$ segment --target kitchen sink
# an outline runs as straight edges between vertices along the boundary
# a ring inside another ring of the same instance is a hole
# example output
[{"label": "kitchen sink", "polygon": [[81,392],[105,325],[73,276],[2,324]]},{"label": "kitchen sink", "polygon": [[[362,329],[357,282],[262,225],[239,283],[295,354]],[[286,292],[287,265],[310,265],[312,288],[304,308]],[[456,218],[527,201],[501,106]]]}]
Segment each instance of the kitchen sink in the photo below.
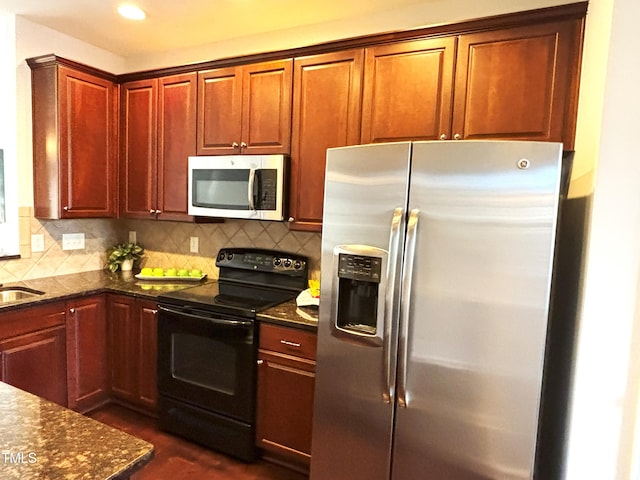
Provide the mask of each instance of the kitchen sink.
[{"label": "kitchen sink", "polygon": [[0,304],[12,302],[42,295],[44,294],[44,292],[37,290],[24,287],[0,287]]}]

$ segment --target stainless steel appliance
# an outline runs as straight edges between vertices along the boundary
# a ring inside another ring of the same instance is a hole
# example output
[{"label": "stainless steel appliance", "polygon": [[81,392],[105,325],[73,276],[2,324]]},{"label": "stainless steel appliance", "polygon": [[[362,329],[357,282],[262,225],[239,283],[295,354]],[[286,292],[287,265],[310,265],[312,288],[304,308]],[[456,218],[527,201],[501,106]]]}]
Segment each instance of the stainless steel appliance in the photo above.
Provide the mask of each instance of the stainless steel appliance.
[{"label": "stainless steel appliance", "polygon": [[159,295],[158,336],[158,366],[159,420],[161,428],[247,461],[253,460],[255,455],[255,400],[257,343],[256,313],[293,298],[307,286],[307,257],[268,250],[228,248],[220,250],[215,264],[220,268],[219,281]]},{"label": "stainless steel appliance", "polygon": [[439,480],[530,479],[536,475],[537,447],[558,211],[561,194],[562,144],[532,142],[460,141],[400,143],[356,146],[328,150],[324,208],[317,369],[311,464],[311,480],[412,480],[418,478]]},{"label": "stainless steel appliance", "polygon": [[289,158],[283,155],[230,155],[228,156],[196,156],[188,158],[188,196],[189,200],[188,213],[195,216],[205,216],[282,221],[286,214]]}]

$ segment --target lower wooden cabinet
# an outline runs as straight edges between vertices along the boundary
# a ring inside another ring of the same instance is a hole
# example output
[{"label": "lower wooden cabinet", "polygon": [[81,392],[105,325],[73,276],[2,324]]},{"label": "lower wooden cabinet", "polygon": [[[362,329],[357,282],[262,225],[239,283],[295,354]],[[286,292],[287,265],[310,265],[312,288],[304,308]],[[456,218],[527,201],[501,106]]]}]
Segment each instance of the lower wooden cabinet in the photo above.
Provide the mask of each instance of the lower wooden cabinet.
[{"label": "lower wooden cabinet", "polygon": [[256,424],[257,444],[262,450],[264,457],[303,471],[308,471],[310,462],[313,399],[315,380],[315,367],[316,337],[315,333],[303,330],[267,324],[260,324],[260,347],[258,355],[257,415]]},{"label": "lower wooden cabinet", "polygon": [[71,300],[66,303],[67,350],[68,407],[81,412],[87,412],[109,401],[109,393],[107,377],[107,340],[106,303],[104,295],[100,295]]},{"label": "lower wooden cabinet", "polygon": [[63,406],[67,406],[65,304],[60,302],[47,305],[2,313],[0,315],[0,380]]},{"label": "lower wooden cabinet", "polygon": [[152,301],[120,295],[110,295],[108,303],[108,319],[111,392],[114,398],[147,413],[155,413],[157,405],[157,304]]}]

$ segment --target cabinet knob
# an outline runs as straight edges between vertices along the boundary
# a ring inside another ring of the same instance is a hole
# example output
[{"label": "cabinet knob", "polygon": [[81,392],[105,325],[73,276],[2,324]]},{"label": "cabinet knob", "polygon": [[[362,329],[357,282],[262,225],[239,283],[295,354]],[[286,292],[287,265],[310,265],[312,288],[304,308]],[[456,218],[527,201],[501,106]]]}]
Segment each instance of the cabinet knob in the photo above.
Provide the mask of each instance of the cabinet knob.
[{"label": "cabinet knob", "polygon": [[457,132],[454,136],[454,140],[459,140],[463,137],[458,133]]},{"label": "cabinet knob", "polygon": [[156,315],[158,312],[158,310],[156,309],[152,309],[151,312],[152,314]]},{"label": "cabinet knob", "polygon": [[75,308],[70,308],[69,311],[71,314],[75,314]]},{"label": "cabinet knob", "polygon": [[241,142],[240,146],[241,148],[245,148],[247,147],[247,143],[245,142]]},{"label": "cabinet knob", "polygon": [[69,209],[69,207],[68,206],[64,206],[63,209],[64,211],[68,211]]},{"label": "cabinet knob", "polygon": [[288,221],[290,222],[294,222],[295,220],[295,218],[293,217],[289,217]]},{"label": "cabinet knob", "polygon": [[236,142],[233,142],[232,145],[233,148],[238,148],[239,146],[240,145]]},{"label": "cabinet knob", "polygon": [[445,140],[447,139],[447,135],[443,133],[443,134],[440,135],[439,139],[441,140]]},{"label": "cabinet knob", "polygon": [[163,212],[160,210],[155,210],[155,212],[158,216],[159,215]]},{"label": "cabinet knob", "polygon": [[257,360],[257,365],[261,365],[265,362],[264,361],[260,359],[261,360]]}]

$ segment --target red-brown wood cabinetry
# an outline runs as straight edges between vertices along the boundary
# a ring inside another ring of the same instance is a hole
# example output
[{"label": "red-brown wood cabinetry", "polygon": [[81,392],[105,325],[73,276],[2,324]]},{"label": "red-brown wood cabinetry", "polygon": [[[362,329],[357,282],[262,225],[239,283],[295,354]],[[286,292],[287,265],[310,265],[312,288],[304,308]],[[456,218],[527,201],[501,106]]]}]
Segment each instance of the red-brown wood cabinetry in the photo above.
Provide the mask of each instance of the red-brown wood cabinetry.
[{"label": "red-brown wood cabinetry", "polygon": [[120,126],[121,148],[121,170],[120,183],[121,193],[120,210],[122,216],[132,218],[170,220],[193,220],[188,214],[188,156],[196,154],[196,72],[184,74],[124,83],[121,87],[121,122]]},{"label": "red-brown wood cabinetry", "polygon": [[113,397],[149,413],[155,413],[157,401],[157,304],[152,301],[119,295],[110,295],[108,305],[109,350],[111,375],[111,390]]},{"label": "red-brown wood cabinetry", "polygon": [[387,142],[410,140],[434,140],[449,132],[450,127],[456,38],[451,37],[420,40],[371,47],[366,49],[366,56],[362,126],[362,143]]},{"label": "red-brown wood cabinetry", "polygon": [[0,313],[0,380],[39,396],[65,406],[67,405],[66,358],[65,333],[65,306],[63,302]]},{"label": "red-brown wood cabinetry", "polygon": [[564,142],[566,149],[573,149],[581,43],[582,20],[566,20],[506,28],[499,28],[461,35],[403,42],[366,48],[362,132],[362,143],[419,140],[495,139],[553,141]]},{"label": "red-brown wood cabinetry", "polygon": [[50,219],[100,217],[115,217],[117,210],[117,184],[116,180],[118,148],[117,129],[117,86],[113,75],[53,56],[47,56],[28,60],[32,70],[34,181],[34,211],[37,218]]},{"label": "red-brown wood cabinetry", "polygon": [[78,411],[85,412],[93,409],[107,402],[109,398],[108,377],[107,344],[106,303],[104,295],[97,295],[70,300],[66,302],[67,354],[68,407]]},{"label": "red-brown wood cabinetry", "polygon": [[198,74],[197,155],[240,154],[288,154],[290,150],[291,126],[292,59],[286,59],[201,71]]},{"label": "red-brown wood cabinetry", "polygon": [[566,151],[573,148],[580,55],[581,21],[571,20],[461,35],[458,44],[452,129],[454,138],[467,139],[494,139],[551,141],[564,142]]},{"label": "red-brown wood cabinetry", "polygon": [[316,336],[314,332],[262,323],[260,327],[260,335],[258,359],[257,420],[256,419],[257,444],[264,451],[264,456],[303,471],[308,470],[310,461],[314,387],[315,377]]},{"label": "red-brown wood cabinetry", "polygon": [[296,58],[294,62],[293,112],[292,143],[291,153],[290,228],[296,230],[321,231],[326,157],[326,148],[359,144],[362,90],[363,48],[347,51]]}]

